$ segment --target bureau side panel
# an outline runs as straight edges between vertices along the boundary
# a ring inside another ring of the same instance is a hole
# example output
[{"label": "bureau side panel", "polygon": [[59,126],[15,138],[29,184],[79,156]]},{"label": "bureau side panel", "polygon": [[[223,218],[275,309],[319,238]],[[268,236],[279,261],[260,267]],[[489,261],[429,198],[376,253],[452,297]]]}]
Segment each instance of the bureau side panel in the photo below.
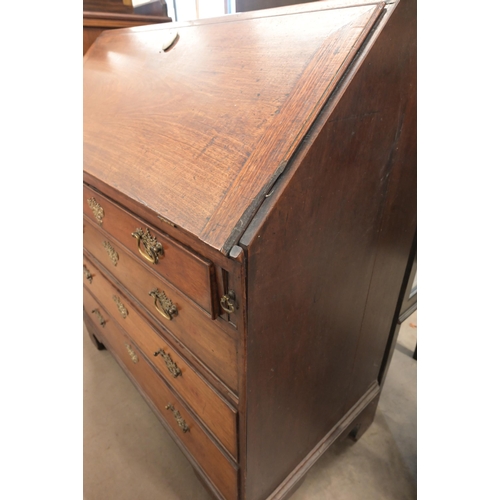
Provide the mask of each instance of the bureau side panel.
[{"label": "bureau side panel", "polygon": [[[404,98],[400,100],[397,119],[396,135],[389,153],[390,175],[387,176],[383,211],[378,231],[377,251],[365,307],[355,360],[352,371],[351,384],[345,406],[346,412],[364,392],[373,380],[381,381],[388,366],[384,366],[385,360],[390,360],[395,343],[389,337],[393,335],[399,312],[398,305],[401,294],[405,293],[404,273],[414,256],[414,241],[417,225],[417,62],[417,46],[416,0],[408,0],[399,13],[400,22],[395,24],[392,30],[388,34],[393,42],[402,43],[405,49],[394,62],[395,66],[404,76],[398,90]],[[383,54],[375,55],[374,65],[383,65]]]},{"label": "bureau side panel", "polygon": [[[403,0],[366,48],[368,55],[362,57],[330,101],[295,155],[294,159],[240,242],[248,254],[247,420],[246,500],[268,499],[279,486],[295,470],[298,477],[311,464],[304,458],[337,424],[377,378],[406,265],[403,257],[409,253],[415,224],[415,135],[411,123],[415,120],[413,59],[411,55],[414,32],[409,26],[414,20],[415,2]],[[398,187],[398,200],[408,199],[407,208],[389,201]],[[386,269],[391,270],[382,289],[372,281],[380,282]],[[375,296],[381,290],[389,294],[390,299],[377,301]],[[370,296],[370,315],[365,317],[365,310]]]}]

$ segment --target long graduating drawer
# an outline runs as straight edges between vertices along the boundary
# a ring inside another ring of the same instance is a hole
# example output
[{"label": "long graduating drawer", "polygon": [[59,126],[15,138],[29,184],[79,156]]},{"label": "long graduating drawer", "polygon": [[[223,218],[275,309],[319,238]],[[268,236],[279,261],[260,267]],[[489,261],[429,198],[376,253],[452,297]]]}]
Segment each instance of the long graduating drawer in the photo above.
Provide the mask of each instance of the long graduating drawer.
[{"label": "long graduating drawer", "polygon": [[[130,301],[125,298],[84,255],[84,284],[94,295],[118,324],[123,328],[152,364],[156,366],[170,384],[191,407],[231,455],[237,460],[237,434],[236,423],[237,415],[236,410],[230,407],[186,361],[176,350],[147,323]],[[89,283],[88,272],[92,278]]]},{"label": "long graduating drawer", "polygon": [[84,308],[94,325],[101,335],[101,339],[112,352],[127,372],[135,381],[175,434],[199,465],[203,469],[225,499],[236,499],[238,492],[237,466],[229,461],[213,441],[209,438],[196,421],[189,410],[179,401],[165,383],[154,371],[128,336],[123,333],[116,324],[107,311],[84,287]]},{"label": "long graduating drawer", "polygon": [[[207,317],[204,313],[189,300],[139,261],[131,257],[120,244],[98,229],[84,219],[84,247],[121,283],[129,290],[133,296],[175,336],[183,343],[219,377],[233,391],[237,392],[237,341],[217,326],[216,322]],[[163,292],[168,300],[175,306],[177,313],[171,320],[167,320],[158,310],[159,304],[157,298],[149,294],[156,290]]]},{"label": "long graduating drawer", "polygon": [[[214,319],[216,314],[212,291],[214,287],[214,278],[213,265],[210,261],[191,251],[184,246],[122,208],[101,194],[84,185],[84,213],[104,230],[132,252],[147,265],[153,269],[201,306]],[[141,238],[133,237],[134,232],[138,237],[137,229],[142,230],[143,234]],[[145,235],[149,230],[149,237]]]}]

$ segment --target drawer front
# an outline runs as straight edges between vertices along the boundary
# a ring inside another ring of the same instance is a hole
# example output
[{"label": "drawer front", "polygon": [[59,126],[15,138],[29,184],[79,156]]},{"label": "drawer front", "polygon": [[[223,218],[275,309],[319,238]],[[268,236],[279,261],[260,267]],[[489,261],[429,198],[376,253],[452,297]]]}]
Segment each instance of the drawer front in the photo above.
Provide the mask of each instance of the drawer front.
[{"label": "drawer front", "polygon": [[[227,499],[236,499],[238,490],[237,485],[237,467],[229,461],[202,429],[186,406],[179,401],[147,362],[134,344],[117,326],[104,307],[93,298],[84,287],[84,308],[96,327],[101,332],[102,340],[118,359],[162,416],[173,432],[184,445],[221,493]],[[98,311],[100,317],[91,311]]]},{"label": "drawer front", "polygon": [[84,284],[94,295],[118,324],[123,328],[152,364],[156,366],[170,384],[191,407],[220,442],[233,457],[237,460],[236,411],[211,388],[208,384],[164,338],[159,335],[139,313],[135,307],[113,286],[89,260],[84,257],[84,265],[94,277],[91,284],[84,276]]},{"label": "drawer front", "polygon": [[132,252],[147,265],[152,268],[202,307],[214,319],[217,310],[214,306],[214,297],[211,291],[215,289],[213,264],[208,260],[189,250],[182,245],[118,206],[107,198],[84,185],[84,213],[104,230]]},{"label": "drawer front", "polygon": [[[237,351],[236,340],[232,338],[185,297],[131,256],[115,241],[84,220],[84,246],[113,276],[125,286],[134,297],[176,337],[183,343],[219,377],[230,388],[236,392],[237,384]],[[157,296],[149,294],[158,290]],[[171,316],[171,321],[166,318],[167,314]]]}]

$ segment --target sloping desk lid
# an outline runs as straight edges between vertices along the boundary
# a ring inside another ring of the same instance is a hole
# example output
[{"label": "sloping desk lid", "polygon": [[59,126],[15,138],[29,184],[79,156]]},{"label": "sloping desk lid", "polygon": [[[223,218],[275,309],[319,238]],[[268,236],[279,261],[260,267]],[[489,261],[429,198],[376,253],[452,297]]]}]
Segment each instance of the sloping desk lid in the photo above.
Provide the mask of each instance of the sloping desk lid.
[{"label": "sloping desk lid", "polygon": [[[383,3],[332,9],[326,2],[320,2],[320,10],[311,3],[304,12],[283,9],[205,20],[201,22],[112,30],[101,35],[88,52],[84,62],[84,170],[91,176],[120,191],[225,254],[237,240],[319,112],[383,9]],[[171,48],[163,52],[162,47],[175,30],[179,35]]]}]

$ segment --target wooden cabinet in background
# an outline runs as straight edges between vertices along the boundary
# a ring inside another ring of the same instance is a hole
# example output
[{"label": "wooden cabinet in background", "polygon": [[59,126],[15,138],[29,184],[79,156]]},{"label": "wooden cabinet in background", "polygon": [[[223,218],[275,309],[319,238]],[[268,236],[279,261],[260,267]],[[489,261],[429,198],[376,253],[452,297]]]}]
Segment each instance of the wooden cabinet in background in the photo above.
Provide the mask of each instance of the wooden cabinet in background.
[{"label": "wooden cabinet in background", "polygon": [[335,440],[348,436],[358,439],[372,422],[393,346],[389,338],[395,314],[401,304],[416,227],[416,0],[375,3],[367,0],[334,0],[182,23],[103,33],[84,59],[84,319],[94,345],[109,348],[215,498],[230,500],[284,499],[290,495],[313,464]]},{"label": "wooden cabinet in background", "polygon": [[83,3],[83,56],[97,38],[104,30],[130,27],[169,22],[171,22],[171,18],[167,14],[166,5],[162,2],[153,2],[148,9],[144,9],[138,13],[133,7],[123,4],[122,0],[85,0]]}]

